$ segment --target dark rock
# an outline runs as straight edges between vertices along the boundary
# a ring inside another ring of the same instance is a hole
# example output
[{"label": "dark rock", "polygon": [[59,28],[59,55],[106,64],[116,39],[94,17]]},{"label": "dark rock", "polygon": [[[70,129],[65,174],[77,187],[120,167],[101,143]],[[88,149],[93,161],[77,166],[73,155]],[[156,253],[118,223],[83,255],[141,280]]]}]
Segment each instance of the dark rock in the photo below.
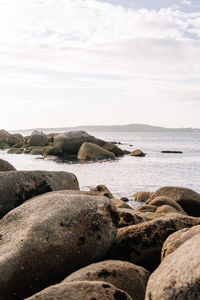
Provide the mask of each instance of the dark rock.
[{"label": "dark rock", "polygon": [[77,190],[79,189],[78,181],[75,175],[67,172],[61,172],[39,171],[13,171],[9,172],[0,172],[0,195],[1,193],[0,202],[0,217],[2,217],[11,210],[18,206],[27,200],[35,196],[43,194],[51,191],[58,190],[74,189]]},{"label": "dark rock", "polygon": [[2,159],[0,159],[0,172],[7,171],[16,171],[16,169],[8,162]]},{"label": "dark rock", "polygon": [[168,151],[161,151],[161,153],[167,153],[174,154],[172,153],[177,154],[182,154],[184,152],[180,151],[172,151],[166,150]]},{"label": "dark rock", "polygon": [[9,154],[22,154],[24,150],[23,148],[11,148],[6,152]]},{"label": "dark rock", "polygon": [[42,154],[44,157],[49,156],[54,156],[59,157],[63,156],[63,152],[60,148],[52,147],[54,146],[49,146],[45,148]]},{"label": "dark rock", "polygon": [[122,228],[118,230],[116,245],[111,254],[110,258],[114,259],[125,260],[141,266],[145,268],[150,271],[155,270],[158,266],[160,262],[161,252],[162,247],[164,242],[169,235],[181,229],[191,227],[200,224],[200,219],[195,218],[178,214],[168,214],[167,216],[161,217],[151,221],[138,224]]},{"label": "dark rock", "polygon": [[96,186],[97,187],[91,189],[91,192],[94,192],[95,194],[107,197],[111,199],[114,198],[112,194],[109,190],[105,185],[100,185]]},{"label": "dark rock", "polygon": [[120,200],[125,202],[129,202],[129,199],[126,197],[121,197]]},{"label": "dark rock", "polygon": [[30,146],[39,146],[43,147],[48,144],[48,139],[46,135],[42,132],[40,132],[36,130],[34,131],[33,131],[30,137],[30,138],[29,142]]}]

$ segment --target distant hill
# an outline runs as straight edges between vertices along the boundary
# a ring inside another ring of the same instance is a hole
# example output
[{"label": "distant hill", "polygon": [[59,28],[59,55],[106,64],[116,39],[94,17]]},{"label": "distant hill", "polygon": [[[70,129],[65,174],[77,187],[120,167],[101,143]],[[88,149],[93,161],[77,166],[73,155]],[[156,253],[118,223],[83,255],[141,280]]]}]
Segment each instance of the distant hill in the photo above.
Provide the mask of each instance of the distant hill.
[{"label": "distant hill", "polygon": [[[51,128],[38,128],[36,129],[41,131],[56,132],[63,132],[73,130],[96,131],[94,132],[184,132],[193,133],[195,132],[200,133],[200,129],[196,128],[168,128],[143,124],[130,124],[126,125],[87,125],[72,127]],[[33,130],[35,129],[29,129],[31,130],[29,131]]]}]

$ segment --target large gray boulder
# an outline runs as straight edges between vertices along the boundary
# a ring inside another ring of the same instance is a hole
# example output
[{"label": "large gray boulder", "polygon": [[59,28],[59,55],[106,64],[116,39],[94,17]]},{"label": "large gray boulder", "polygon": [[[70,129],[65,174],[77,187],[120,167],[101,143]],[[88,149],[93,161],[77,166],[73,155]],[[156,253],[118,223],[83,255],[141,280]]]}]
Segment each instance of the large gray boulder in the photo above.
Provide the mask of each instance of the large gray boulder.
[{"label": "large gray boulder", "polygon": [[63,134],[57,135],[54,139],[54,146],[63,150],[63,152],[71,153],[76,154],[78,153],[79,149],[84,142],[88,142],[95,138],[84,131],[70,131]]},{"label": "large gray boulder", "polygon": [[79,150],[77,157],[78,159],[83,160],[88,160],[93,159],[91,160],[108,159],[114,159],[115,157],[115,155],[111,152],[95,144],[87,142],[83,143]]},{"label": "large gray boulder", "polygon": [[170,300],[174,299],[179,300],[196,300],[200,299],[200,234],[195,234],[192,238],[188,240],[179,247],[172,253],[166,257],[160,265],[150,277],[147,287],[145,300]]},{"label": "large gray boulder", "polygon": [[71,194],[59,191],[49,193],[30,199],[6,215],[0,222],[0,235],[1,239],[0,244],[0,299],[23,299],[41,290],[46,287],[59,282],[64,279],[71,273],[87,265],[103,259],[114,243],[117,229],[117,219],[115,210],[108,199],[102,196],[98,196]]},{"label": "large gray boulder", "polygon": [[152,271],[156,269],[160,263],[161,259],[161,250],[164,242],[168,236],[177,231],[184,228],[188,228],[200,224],[200,219],[182,215],[175,213],[146,222],[135,225],[133,225],[119,229],[117,235],[116,244],[109,258],[129,261],[137,265],[139,265],[150,271]]},{"label": "large gray boulder", "polygon": [[77,271],[73,273],[64,280],[67,284],[68,282],[81,281],[103,281],[112,284],[118,288],[126,291],[133,299],[138,300],[142,300],[144,299],[146,287],[149,276],[149,272],[143,268],[128,262],[121,261],[115,260],[108,260],[104,261],[90,265]]},{"label": "large gray boulder", "polygon": [[8,132],[5,130],[0,130],[0,145],[5,145],[12,146],[17,143],[19,142],[19,139],[15,136],[17,135],[13,135]]},{"label": "large gray boulder", "polygon": [[70,300],[101,300],[99,299],[106,300],[133,300],[125,291],[119,289],[112,285],[105,282],[100,282],[80,281],[82,282],[77,282],[65,283],[65,282],[52,286],[29,298],[26,300],[65,300],[63,299]]},{"label": "large gray boulder", "polygon": [[0,218],[13,209],[32,197],[56,190],[79,190],[79,185],[76,177],[74,174],[66,172],[42,171],[13,171],[9,172],[0,172]]},{"label": "large gray boulder", "polygon": [[40,132],[36,130],[34,131],[33,131],[30,137],[30,138],[29,142],[30,146],[39,146],[43,147],[48,144],[48,139],[47,135],[46,135],[42,132]]},{"label": "large gray boulder", "polygon": [[15,166],[13,166],[8,162],[2,159],[0,159],[0,172],[7,171],[14,171],[17,170],[13,167]]},{"label": "large gray boulder", "polygon": [[177,202],[184,210],[187,214],[192,216],[199,217],[200,217],[200,194],[188,188],[171,186],[167,186],[159,189],[155,192],[151,193],[150,197],[147,201],[147,205],[148,204],[154,199],[157,197],[162,196],[168,197]]}]

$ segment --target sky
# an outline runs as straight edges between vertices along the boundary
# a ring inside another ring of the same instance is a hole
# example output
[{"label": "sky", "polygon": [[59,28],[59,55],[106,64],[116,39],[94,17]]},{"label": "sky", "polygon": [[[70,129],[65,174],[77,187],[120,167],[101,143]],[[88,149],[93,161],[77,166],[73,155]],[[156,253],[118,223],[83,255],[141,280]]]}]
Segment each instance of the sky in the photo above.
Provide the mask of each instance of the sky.
[{"label": "sky", "polygon": [[168,127],[200,127],[200,0],[64,0],[0,0],[0,109],[1,113],[0,128],[9,129],[20,129],[44,127],[62,127],[82,125],[107,125],[136,123],[156,125]]}]

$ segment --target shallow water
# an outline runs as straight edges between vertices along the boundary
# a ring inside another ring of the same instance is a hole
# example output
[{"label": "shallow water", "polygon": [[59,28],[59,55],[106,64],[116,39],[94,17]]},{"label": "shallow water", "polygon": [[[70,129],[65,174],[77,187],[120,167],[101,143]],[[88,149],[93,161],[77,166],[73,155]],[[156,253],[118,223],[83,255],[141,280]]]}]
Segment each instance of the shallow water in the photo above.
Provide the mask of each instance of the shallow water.
[{"label": "shallow water", "polygon": [[[141,190],[148,191],[154,191],[160,187],[170,185],[188,187],[200,192],[200,134],[194,133],[126,133],[117,133],[89,132],[93,135],[108,141],[117,141],[124,144],[118,146],[129,151],[139,148],[147,153],[146,157],[132,157],[127,155],[113,161],[104,161],[88,163],[66,162],[59,162],[49,158],[44,159],[40,156],[34,156],[26,154],[17,155],[11,154],[7,154],[6,151],[0,151],[0,157],[8,161],[12,164],[19,170],[39,170],[66,171],[74,173],[77,176],[81,189],[86,190],[99,184],[104,184],[110,189],[114,196],[119,197],[125,196],[131,199],[134,192]],[[178,150],[183,151],[183,154],[162,154],[161,150]]]}]

